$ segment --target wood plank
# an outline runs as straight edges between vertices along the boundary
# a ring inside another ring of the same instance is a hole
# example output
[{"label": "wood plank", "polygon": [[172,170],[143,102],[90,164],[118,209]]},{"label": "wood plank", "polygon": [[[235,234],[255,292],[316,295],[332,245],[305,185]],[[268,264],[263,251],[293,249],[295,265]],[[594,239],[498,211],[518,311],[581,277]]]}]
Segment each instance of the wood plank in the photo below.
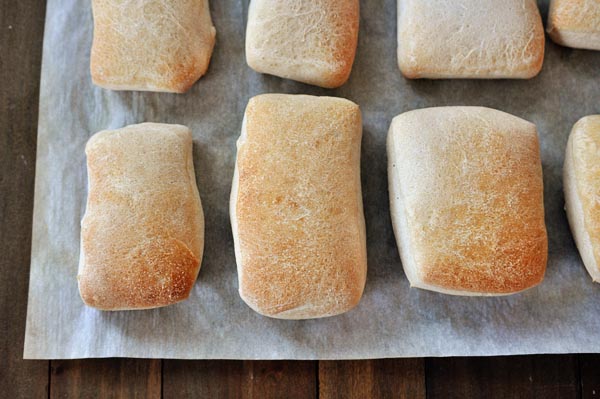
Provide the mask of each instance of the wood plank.
[{"label": "wood plank", "polygon": [[50,398],[84,398],[88,399],[99,398],[118,398],[161,399],[161,360],[121,359],[86,359],[84,360],[56,360],[51,362],[51,371]]},{"label": "wood plank", "polygon": [[199,398],[203,397],[212,398],[242,398],[242,386],[244,371],[244,361],[199,361],[163,360],[163,398],[167,399],[174,398]]},{"label": "wood plank", "polygon": [[584,399],[600,398],[600,355],[595,354],[593,355],[579,355],[579,365],[581,388],[581,398]]},{"label": "wood plank", "polygon": [[207,397],[215,399],[225,398],[260,399],[265,398],[308,399],[317,397],[317,362],[309,361],[193,361],[165,360],[163,370],[163,398],[168,399],[202,398]]},{"label": "wood plank", "polygon": [[4,3],[0,8],[0,76],[4,77],[0,91],[0,252],[0,364],[0,386],[3,392],[0,396],[8,398],[39,398],[47,396],[49,361],[26,361],[22,360],[28,289],[35,159],[41,55],[45,12],[45,2],[29,0]]},{"label": "wood plank", "polygon": [[426,359],[427,396],[432,399],[471,398],[491,397],[496,398],[570,398],[579,397],[580,392],[577,356],[573,355],[542,355],[538,356],[519,356],[483,358],[460,358]]},{"label": "wood plank", "polygon": [[318,363],[315,361],[248,361],[244,363],[245,375],[243,387],[243,397],[250,399],[268,398],[303,399],[317,398],[317,379]]},{"label": "wood plank", "polygon": [[352,399],[375,398],[426,398],[424,359],[383,359],[381,360],[355,361],[319,361],[319,398],[323,399],[346,398]]}]

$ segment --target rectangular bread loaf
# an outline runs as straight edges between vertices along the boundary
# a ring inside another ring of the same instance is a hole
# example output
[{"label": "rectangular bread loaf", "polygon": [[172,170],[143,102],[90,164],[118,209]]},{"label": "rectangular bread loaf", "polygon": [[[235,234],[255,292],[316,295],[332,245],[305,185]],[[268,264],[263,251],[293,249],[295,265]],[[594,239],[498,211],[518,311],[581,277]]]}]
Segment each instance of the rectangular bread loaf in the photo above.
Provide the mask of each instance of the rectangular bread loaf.
[{"label": "rectangular bread loaf", "polygon": [[429,78],[434,79],[457,78],[479,78],[483,79],[502,78],[525,79],[532,78],[540,72],[544,57],[545,39],[543,26],[536,0],[463,0],[459,1],[437,0],[398,0],[398,62],[403,75],[409,78]]},{"label": "rectangular bread loaf", "polygon": [[145,123],[116,130],[98,132],[88,142],[86,148],[89,189],[86,211],[81,224],[81,248],[78,278],[81,297],[87,305],[104,310],[146,309],[169,305],[187,299],[198,274],[204,246],[204,217],[195,178],[192,156],[192,137],[188,128],[178,125]]},{"label": "rectangular bread loaf", "polygon": [[575,124],[570,135],[567,146],[564,165],[564,190],[566,203],[565,207],[574,239],[584,264],[593,281],[600,282],[600,269],[598,260],[600,259],[600,210],[598,206],[598,199],[600,195],[600,115],[593,115],[582,118]]},{"label": "rectangular bread loaf", "polygon": [[393,120],[388,136],[389,188],[392,220],[404,270],[412,286],[454,295],[502,295],[514,293],[533,287],[542,281],[545,272],[547,256],[547,240],[544,216],[542,169],[536,128],[534,124],[500,111],[479,107],[441,107],[415,110],[399,115]]},{"label": "rectangular bread loaf", "polygon": [[596,50],[600,50],[600,0],[551,0],[548,18],[547,31],[554,42],[569,47]]},{"label": "rectangular bread loaf", "polygon": [[231,197],[230,208],[238,271],[240,296],[255,311],[271,317],[287,319],[301,319],[331,316],[345,312],[357,305],[362,295],[367,269],[365,226],[362,203],[360,173],[360,154],[362,130],[360,109],[355,103],[339,98],[269,94],[253,97],[247,106],[241,135],[238,141],[238,153]]},{"label": "rectangular bread loaf", "polygon": [[359,29],[359,0],[251,0],[249,7],[246,40],[246,54],[248,66],[257,71],[327,88],[339,87],[345,83],[350,75],[356,52]]},{"label": "rectangular bread loaf", "polygon": [[97,85],[109,89],[184,93],[207,71],[215,41],[216,32],[211,19],[208,0],[138,0],[134,1],[112,0],[92,0],[94,23],[94,35],[91,53],[91,74],[93,82]]}]

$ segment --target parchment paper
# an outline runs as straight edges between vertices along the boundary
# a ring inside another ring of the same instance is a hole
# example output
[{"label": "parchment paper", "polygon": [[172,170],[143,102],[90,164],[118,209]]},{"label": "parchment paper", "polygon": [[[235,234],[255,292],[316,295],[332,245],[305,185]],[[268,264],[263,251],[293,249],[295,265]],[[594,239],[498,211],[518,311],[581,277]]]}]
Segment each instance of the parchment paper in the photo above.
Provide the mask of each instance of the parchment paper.
[{"label": "parchment paper", "polygon": [[[562,48],[548,41],[544,69],[537,78],[525,81],[425,80],[411,81],[403,79],[396,65],[396,0],[362,0],[359,52],[349,82],[338,90],[326,90],[252,72],[245,64],[244,43],[248,1],[211,0],[211,11],[217,30],[217,42],[209,71],[186,95],[114,92],[92,86],[89,71],[89,51],[93,32],[90,0],[48,0],[42,71],[31,272],[24,358],[142,357],[146,358],[233,359],[349,359],[420,356],[495,355],[600,351],[600,284],[594,284],[585,271],[570,234],[564,212],[561,177],[564,150],[571,127],[582,116],[600,112],[600,53]],[[347,98],[361,105],[364,121],[362,177],[368,240],[368,279],[361,305],[347,314],[326,319],[303,321],[285,321],[266,318],[255,313],[239,299],[228,203],[235,156],[235,142],[239,134],[244,109],[250,96],[268,92],[332,95]],[[546,278],[540,286],[512,297],[466,299],[410,288],[401,267],[389,216],[386,168],[385,137],[393,116],[417,108],[444,105],[481,105],[499,109],[537,123],[541,141],[544,172],[546,217],[549,236],[549,260]],[[189,300],[174,306],[148,311],[102,312],[85,307],[79,298],[76,279],[79,250],[79,223],[84,211],[87,190],[84,145],[93,132],[145,121],[177,123],[189,126],[194,134],[194,161],[206,219],[205,252],[200,275]],[[547,1],[540,3],[545,20]]]}]

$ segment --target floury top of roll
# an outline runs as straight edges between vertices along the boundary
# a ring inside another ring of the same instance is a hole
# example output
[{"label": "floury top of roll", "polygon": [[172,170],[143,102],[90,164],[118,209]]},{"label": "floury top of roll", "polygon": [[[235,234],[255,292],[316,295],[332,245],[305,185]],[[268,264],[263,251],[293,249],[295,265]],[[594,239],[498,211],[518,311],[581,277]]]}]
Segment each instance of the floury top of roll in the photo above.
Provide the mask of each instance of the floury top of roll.
[{"label": "floury top of roll", "polygon": [[[397,4],[398,23],[397,30],[398,45],[397,56],[399,67],[406,78],[427,78],[528,79],[538,75],[543,65],[545,45],[544,31],[536,0],[465,0],[458,2],[443,0],[399,0]],[[216,31],[212,23],[208,0],[168,2],[161,0],[121,3],[104,0],[93,0],[94,34],[90,64],[92,80],[95,84],[108,89],[176,92],[185,93],[207,70],[215,42]],[[256,71],[327,88],[335,88],[344,84],[350,76],[358,45],[360,10],[359,0],[252,0],[249,5],[245,48],[247,64]],[[600,50],[600,2],[596,0],[552,0],[548,18],[548,33],[555,42],[570,47]]]},{"label": "floury top of roll", "polygon": [[105,0],[93,0],[94,36],[92,45],[90,66],[92,79],[95,84],[107,89],[184,93],[207,71],[215,42],[216,32],[211,19],[208,0],[180,0],[176,1],[154,0],[120,2]]},{"label": "floury top of roll", "polygon": [[360,178],[360,155],[362,131],[361,115],[358,105],[340,98],[299,95],[265,94],[249,100],[237,146],[238,150],[230,203],[230,212],[238,271],[240,297],[255,311],[271,317],[287,319],[301,319],[331,316],[346,312],[357,305],[363,293],[367,273],[366,237]]},{"label": "floury top of roll", "polygon": [[[258,313],[275,318],[300,319],[334,316],[350,310],[359,303],[366,282],[367,250],[360,177],[361,115],[358,105],[346,99],[300,95],[266,94],[250,99],[243,121],[231,192],[230,211],[241,298]],[[454,295],[504,295],[523,291],[541,282],[545,271],[548,245],[544,220],[542,174],[537,133],[534,124],[500,111],[479,107],[438,107],[411,111],[394,118],[388,135],[389,183],[392,223],[406,274],[412,286]],[[182,126],[147,123],[95,134],[87,144],[89,187],[87,207],[82,223],[79,286],[84,303],[103,310],[147,309],[176,303],[188,297],[198,273],[204,242],[204,219],[193,167],[190,130]],[[582,195],[584,212],[588,202]]]},{"label": "floury top of roll", "polygon": [[392,221],[404,269],[412,286],[454,295],[503,295],[515,293],[533,287],[542,281],[546,267],[548,245],[544,216],[542,169],[536,128],[534,124],[500,111],[481,107],[440,107],[410,111],[396,117],[390,127],[387,146],[389,167],[388,174]]},{"label": "floury top of roll", "polygon": [[600,1],[596,0],[551,0],[547,26],[548,33],[554,42],[569,47],[593,50],[600,50]]},{"label": "floury top of roll", "polygon": [[256,71],[327,88],[334,88],[342,85],[348,80],[356,53],[359,30],[359,0],[252,0],[249,5],[246,38],[246,56],[248,65]]},{"label": "floury top of roll", "polygon": [[81,245],[78,278],[81,297],[87,305],[104,310],[124,310],[153,308],[170,305],[186,299],[191,292],[200,268],[204,244],[204,217],[195,177],[192,153],[192,138],[190,130],[184,126],[152,123],[144,123],[115,130],[103,131],[93,135],[86,145],[88,173],[88,196],[86,210],[81,225]]},{"label": "floury top of roll", "polygon": [[541,70],[544,57],[545,39],[543,26],[536,0],[463,0],[459,1],[439,0],[398,0],[398,63],[403,74],[409,78],[472,78],[493,79],[497,78],[526,79],[536,76]]}]

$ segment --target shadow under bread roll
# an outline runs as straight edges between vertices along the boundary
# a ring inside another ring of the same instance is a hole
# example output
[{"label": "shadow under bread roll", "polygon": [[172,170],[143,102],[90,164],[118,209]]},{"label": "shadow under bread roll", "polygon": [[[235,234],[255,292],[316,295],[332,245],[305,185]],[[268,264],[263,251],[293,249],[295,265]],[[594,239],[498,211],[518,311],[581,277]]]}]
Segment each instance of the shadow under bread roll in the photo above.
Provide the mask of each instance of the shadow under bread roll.
[{"label": "shadow under bread roll", "polygon": [[594,282],[600,282],[600,271],[598,259],[600,259],[600,209],[598,205],[600,196],[600,115],[593,115],[582,118],[574,125],[568,141],[563,172],[563,178],[565,198],[565,208],[574,239],[584,264]]},{"label": "shadow under bread roll", "polygon": [[134,1],[112,0],[92,0],[94,23],[94,33],[90,65],[92,79],[94,84],[107,89],[182,93],[187,91],[198,79],[206,73],[211,57],[215,41],[216,32],[211,19],[208,0],[138,0]]},{"label": "shadow under bread roll", "polygon": [[266,316],[285,319],[304,319],[331,316],[348,311],[358,304],[364,289],[367,267],[366,242],[360,176],[360,154],[362,131],[361,115],[358,105],[341,98],[270,94],[252,97],[246,109],[241,135],[237,143],[238,150],[230,203],[230,211],[238,270],[240,296],[252,309]]},{"label": "shadow under bread roll", "polygon": [[394,118],[389,131],[387,144],[389,189],[392,222],[404,269],[411,286],[453,295],[487,296],[512,294],[533,287],[542,281],[546,267],[548,247],[544,215],[542,168],[536,127],[532,123],[503,112],[483,107],[439,107],[409,111]]},{"label": "shadow under bread roll", "polygon": [[204,243],[204,217],[196,182],[192,157],[192,138],[190,130],[186,126],[150,123],[144,123],[115,130],[98,132],[86,144],[88,175],[88,197],[86,211],[82,221],[80,260],[78,278],[81,297],[87,305],[103,310],[145,309],[166,306],[187,299],[199,272]]}]

